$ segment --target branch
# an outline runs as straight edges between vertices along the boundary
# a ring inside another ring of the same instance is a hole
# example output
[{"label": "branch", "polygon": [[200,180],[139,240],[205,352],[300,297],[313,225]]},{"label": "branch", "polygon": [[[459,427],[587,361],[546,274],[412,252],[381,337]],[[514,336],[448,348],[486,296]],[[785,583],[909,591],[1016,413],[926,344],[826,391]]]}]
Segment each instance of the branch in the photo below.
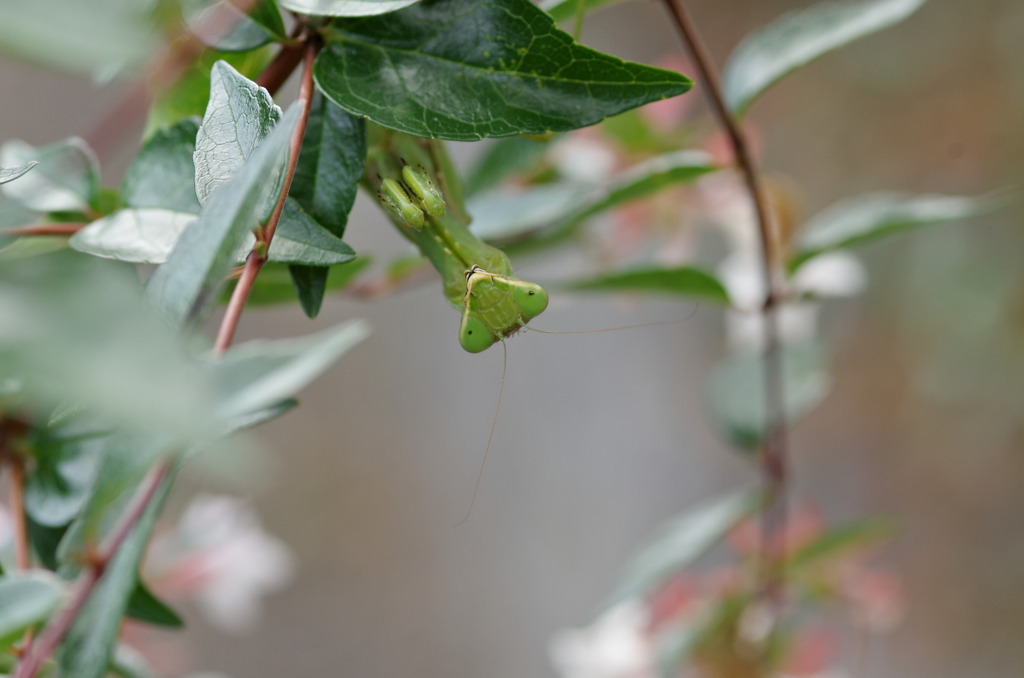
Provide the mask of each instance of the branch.
[{"label": "branch", "polygon": [[244,268],[233,291],[226,311],[220,325],[214,347],[214,354],[223,354],[231,344],[241,316],[258,274],[267,260],[269,249],[278,225],[296,168],[308,120],[313,92],[313,64],[318,48],[318,42],[311,40],[306,43],[303,61],[303,69],[298,100],[304,103],[303,115],[295,129],[290,141],[288,162],[281,190],[275,207],[265,227],[257,231],[257,242],[247,257]]},{"label": "branch", "polygon": [[0,236],[18,237],[31,236],[68,236],[73,235],[89,224],[85,223],[77,222],[69,223],[47,223],[22,226],[0,229]]},{"label": "branch", "polygon": [[782,529],[785,523],[788,444],[788,433],[784,410],[784,390],[778,308],[784,294],[784,280],[776,228],[772,221],[760,175],[752,158],[745,135],[727,108],[714,62],[689,16],[682,0],[664,0],[696,63],[704,82],[705,90],[715,115],[727,133],[755,208],[762,248],[764,283],[767,295],[763,308],[765,398],[766,406],[765,437],[760,456],[763,482],[766,490],[766,500],[762,513],[762,527],[760,557],[760,589],[777,613],[784,593],[784,549]]},{"label": "branch", "polygon": [[165,460],[153,468],[145,480],[128,510],[123,514],[107,540],[89,560],[87,568],[79,578],[69,604],[44,628],[37,642],[27,649],[16,669],[14,678],[34,678],[44,660],[51,656],[81,611],[105,570],[131,532],[137,525],[153,500],[158,490],[171,471],[173,461]]},{"label": "branch", "polygon": [[16,569],[21,570],[27,570],[31,567],[29,552],[29,547],[24,506],[24,488],[25,478],[23,461],[13,453],[8,458],[10,473],[10,511],[13,524],[15,559]]}]

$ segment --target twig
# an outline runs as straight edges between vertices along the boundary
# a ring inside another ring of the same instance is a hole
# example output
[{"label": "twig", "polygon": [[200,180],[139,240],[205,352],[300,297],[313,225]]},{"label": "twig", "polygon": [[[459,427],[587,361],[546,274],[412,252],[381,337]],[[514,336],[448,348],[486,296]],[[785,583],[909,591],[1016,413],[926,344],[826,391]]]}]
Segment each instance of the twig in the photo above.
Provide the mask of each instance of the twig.
[{"label": "twig", "polygon": [[[302,61],[306,50],[303,41],[296,44],[283,45],[281,49],[255,82],[265,88],[272,96],[279,90]],[[305,29],[304,25],[299,24],[291,37],[298,38]]]},{"label": "twig", "polygon": [[10,508],[13,525],[13,531],[16,569],[21,570],[28,570],[30,566],[29,547],[25,513],[24,508],[24,484],[25,480],[24,467],[21,459],[12,454],[7,458],[10,471]]},{"label": "twig", "polygon": [[778,308],[784,292],[784,281],[777,238],[759,173],[753,160],[744,134],[726,106],[720,81],[710,54],[686,11],[682,0],[664,0],[694,59],[705,85],[705,92],[720,123],[726,130],[755,208],[763,253],[764,282],[767,294],[763,309],[765,400],[765,438],[761,448],[761,466],[766,498],[762,514],[760,561],[760,590],[772,606],[776,617],[782,604],[785,584],[783,529],[786,520],[787,444],[788,433],[784,410],[784,390]]},{"label": "twig", "polygon": [[89,224],[76,222],[74,223],[69,222],[67,223],[48,223],[22,226],[0,229],[0,236],[22,237],[25,236],[68,236],[76,233]]},{"label": "twig", "polygon": [[292,182],[308,120],[313,92],[312,66],[318,47],[316,41],[309,41],[306,45],[303,63],[302,79],[298,99],[304,103],[303,114],[290,140],[289,157],[281,190],[275,207],[265,227],[258,231],[256,244],[246,259],[245,266],[233,291],[226,311],[220,325],[214,347],[214,354],[223,354],[231,344],[241,316],[258,274],[266,262],[271,244]]},{"label": "twig", "polygon": [[70,602],[43,630],[37,642],[25,651],[15,671],[14,678],[32,678],[46,659],[51,656],[77,617],[111,561],[117,554],[121,546],[139,522],[171,470],[173,461],[166,460],[157,465],[148,475],[129,508],[121,517],[105,544],[101,545],[89,560],[87,568],[79,577]]}]

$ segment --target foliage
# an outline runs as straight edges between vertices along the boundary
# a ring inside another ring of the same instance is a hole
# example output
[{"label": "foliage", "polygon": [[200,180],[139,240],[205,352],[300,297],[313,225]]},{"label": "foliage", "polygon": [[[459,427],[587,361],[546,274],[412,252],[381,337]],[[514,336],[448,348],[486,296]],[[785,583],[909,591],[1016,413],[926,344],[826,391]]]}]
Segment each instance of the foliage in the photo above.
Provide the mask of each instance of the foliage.
[{"label": "foliage", "polygon": [[[118,189],[105,187],[96,153],[75,136],[39,148],[12,138],[0,147],[0,311],[8,321],[0,336],[0,458],[25,494],[13,514],[27,533],[0,579],[0,640],[7,651],[22,643],[15,677],[26,678],[52,670],[82,678],[145,674],[118,636],[125,618],[169,628],[184,622],[145,578],[144,556],[180,467],[233,434],[286,413],[301,390],[369,334],[363,322],[352,321],[303,338],[231,344],[244,305],[298,301],[306,316],[316,317],[327,291],[350,289],[368,261],[343,240],[359,185],[440,273],[447,301],[461,312],[461,346],[476,353],[523,328],[548,305],[544,287],[515,278],[509,256],[574,245],[587,238],[608,254],[601,269],[553,283],[558,290],[665,294],[724,307],[728,346],[710,378],[709,408],[725,439],[739,450],[765,450],[777,428],[798,423],[829,393],[827,354],[815,328],[822,301],[859,292],[864,272],[847,250],[916,227],[971,218],[1003,204],[997,198],[879,193],[849,199],[800,224],[786,212],[783,193],[768,187],[773,219],[779,222],[779,261],[766,260],[755,240],[756,223],[730,209],[751,199],[701,131],[676,104],[693,82],[674,70],[623,61],[579,44],[556,24],[609,1],[531,3],[527,0],[269,0],[238,4],[208,0],[133,3],[101,2],[87,18],[78,2],[55,1],[21,4],[0,26],[0,46],[28,58],[105,77],[135,70],[164,35],[173,83],[154,97],[145,137]],[[876,537],[876,529],[827,530],[810,541],[741,546],[730,583],[664,607],[686,569],[779,497],[746,491],[717,501],[673,521],[633,563],[599,624],[628,629],[637,662],[620,675],[677,675],[690,664],[712,676],[765,675],[783,665],[799,633],[772,618],[761,636],[749,628],[766,603],[754,569],[782,561],[800,604],[845,597],[838,559]],[[777,81],[828,52],[907,18],[924,0],[875,0],[868,2],[828,2],[781,18],[743,40],[725,67],[724,98],[737,117]],[[474,141],[496,137],[464,189],[441,140]],[[700,220],[712,222],[726,253],[712,257],[713,248],[673,247],[693,235]],[[568,674],[593,648],[586,632],[563,642],[558,663]],[[639,252],[599,229],[617,221],[643,236]],[[275,91],[294,69],[302,80],[297,101],[279,107]],[[222,300],[228,306],[213,343],[202,328]],[[73,35],[63,51],[39,51],[38,41]],[[772,355],[779,358],[779,403],[770,400]],[[644,106],[657,102],[675,118],[666,127]],[[396,267],[386,289],[418,267]],[[91,22],[101,29],[89,38],[74,23]],[[287,557],[260,541],[285,572]],[[571,132],[597,125],[585,138]],[[710,199],[724,192],[727,208]]]}]

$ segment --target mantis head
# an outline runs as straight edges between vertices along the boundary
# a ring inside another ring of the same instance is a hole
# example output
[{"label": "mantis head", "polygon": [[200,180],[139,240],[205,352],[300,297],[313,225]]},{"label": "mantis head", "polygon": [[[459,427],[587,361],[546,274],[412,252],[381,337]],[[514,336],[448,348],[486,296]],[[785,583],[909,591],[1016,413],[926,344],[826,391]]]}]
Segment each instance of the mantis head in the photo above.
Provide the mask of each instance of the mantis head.
[{"label": "mantis head", "polygon": [[540,285],[490,273],[475,267],[467,273],[467,289],[459,337],[461,346],[468,352],[477,353],[485,350],[500,340],[514,333],[547,308],[548,295],[545,289]]}]

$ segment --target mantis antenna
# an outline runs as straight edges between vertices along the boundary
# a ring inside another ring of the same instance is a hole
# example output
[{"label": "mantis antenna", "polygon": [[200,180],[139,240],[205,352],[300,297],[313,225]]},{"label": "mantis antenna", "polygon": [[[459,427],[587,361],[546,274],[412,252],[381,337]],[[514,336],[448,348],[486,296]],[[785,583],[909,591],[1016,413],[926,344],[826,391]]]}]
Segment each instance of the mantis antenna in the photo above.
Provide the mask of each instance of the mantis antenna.
[{"label": "mantis antenna", "polygon": [[465,514],[453,527],[459,527],[467,521],[472,513],[478,493],[485,467],[488,458],[500,411],[505,384],[505,380],[507,371],[507,345],[504,339],[500,339],[503,349],[503,365],[500,382],[497,402],[492,420],[489,434],[483,456],[478,471],[474,485],[469,505]]},{"label": "mantis antenna", "polygon": [[582,330],[572,330],[564,331],[540,329],[525,324],[522,329],[534,332],[550,334],[582,334],[610,332],[651,327],[666,326],[680,324],[691,319],[698,309],[700,305],[697,303],[689,314],[684,317],[671,320],[650,322],[605,328]]}]

